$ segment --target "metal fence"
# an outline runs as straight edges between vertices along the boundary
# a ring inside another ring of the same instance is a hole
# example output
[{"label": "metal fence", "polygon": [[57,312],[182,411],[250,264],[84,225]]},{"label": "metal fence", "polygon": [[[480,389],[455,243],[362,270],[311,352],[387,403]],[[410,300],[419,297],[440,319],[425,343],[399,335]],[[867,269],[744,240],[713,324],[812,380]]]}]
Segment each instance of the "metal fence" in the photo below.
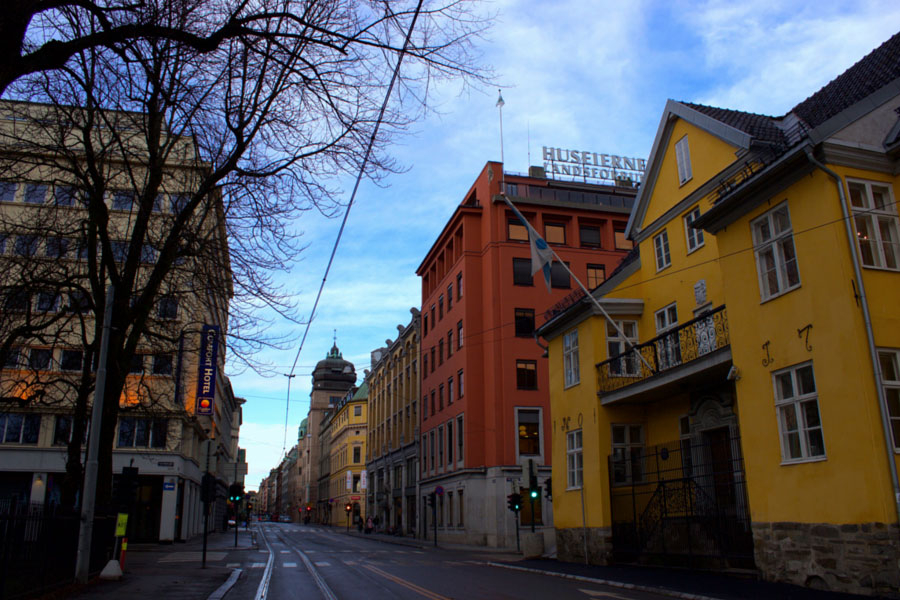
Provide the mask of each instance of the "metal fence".
[{"label": "metal fence", "polygon": [[[74,582],[80,520],[78,514],[63,514],[51,507],[38,504],[12,504],[0,510],[0,600],[9,600],[31,597]],[[93,574],[99,573],[112,556],[116,519],[114,515],[95,517],[89,570]]]},{"label": "metal fence", "polygon": [[[647,379],[659,373],[699,359],[729,345],[729,332],[727,316],[724,304],[646,342],[634,345],[634,349],[596,364],[598,375],[598,385],[601,392],[610,392]],[[638,353],[643,357],[644,361],[639,360]]]},{"label": "metal fence", "polygon": [[615,559],[619,561],[712,568],[753,568],[753,545],[739,437],[728,436],[727,428],[647,448],[636,448],[629,452],[617,452],[609,457],[613,546]]}]

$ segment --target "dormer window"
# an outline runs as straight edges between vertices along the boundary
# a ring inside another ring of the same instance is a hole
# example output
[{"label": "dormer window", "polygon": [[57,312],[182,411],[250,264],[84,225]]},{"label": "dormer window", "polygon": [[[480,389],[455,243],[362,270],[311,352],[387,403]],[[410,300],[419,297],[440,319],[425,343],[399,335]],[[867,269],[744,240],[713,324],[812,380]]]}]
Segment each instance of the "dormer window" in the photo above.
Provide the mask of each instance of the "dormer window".
[{"label": "dormer window", "polygon": [[675,143],[676,160],[678,170],[679,184],[683,185],[692,179],[692,172],[688,139],[687,134]]}]

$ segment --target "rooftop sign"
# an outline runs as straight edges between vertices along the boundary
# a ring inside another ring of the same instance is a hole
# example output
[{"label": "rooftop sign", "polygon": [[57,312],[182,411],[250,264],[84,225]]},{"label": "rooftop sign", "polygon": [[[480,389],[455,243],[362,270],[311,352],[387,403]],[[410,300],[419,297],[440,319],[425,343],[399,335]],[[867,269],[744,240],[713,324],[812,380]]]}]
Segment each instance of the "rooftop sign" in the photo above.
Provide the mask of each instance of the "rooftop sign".
[{"label": "rooftop sign", "polygon": [[646,160],[642,158],[623,157],[618,155],[597,153],[584,150],[572,150],[543,146],[543,162],[546,175],[551,178],[559,176],[615,182],[623,180],[631,181],[634,185],[641,184],[646,166]]}]

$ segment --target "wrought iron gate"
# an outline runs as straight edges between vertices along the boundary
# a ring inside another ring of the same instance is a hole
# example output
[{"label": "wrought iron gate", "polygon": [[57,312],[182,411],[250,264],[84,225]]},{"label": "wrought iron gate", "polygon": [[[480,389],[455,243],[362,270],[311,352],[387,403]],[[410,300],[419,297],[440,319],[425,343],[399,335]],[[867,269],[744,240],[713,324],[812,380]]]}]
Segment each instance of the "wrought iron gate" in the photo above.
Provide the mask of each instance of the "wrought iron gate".
[{"label": "wrought iron gate", "polygon": [[728,427],[723,428],[699,433],[691,437],[647,448],[634,448],[630,454],[619,453],[609,456],[613,549],[615,561],[715,568],[753,568],[753,545],[739,437],[729,435]]}]

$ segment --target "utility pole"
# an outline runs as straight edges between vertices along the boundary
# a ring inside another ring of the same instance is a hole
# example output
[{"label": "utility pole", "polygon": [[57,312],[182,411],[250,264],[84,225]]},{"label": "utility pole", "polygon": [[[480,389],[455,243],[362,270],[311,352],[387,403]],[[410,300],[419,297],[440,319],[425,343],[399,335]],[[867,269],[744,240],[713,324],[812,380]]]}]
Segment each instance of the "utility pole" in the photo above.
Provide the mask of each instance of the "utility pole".
[{"label": "utility pole", "polygon": [[109,284],[106,294],[99,360],[96,378],[96,387],[92,409],[92,416],[85,469],[81,518],[76,563],[76,582],[83,584],[87,583],[89,573],[96,495],[100,434],[106,383],[109,336],[111,325],[111,316],[115,287]]}]

